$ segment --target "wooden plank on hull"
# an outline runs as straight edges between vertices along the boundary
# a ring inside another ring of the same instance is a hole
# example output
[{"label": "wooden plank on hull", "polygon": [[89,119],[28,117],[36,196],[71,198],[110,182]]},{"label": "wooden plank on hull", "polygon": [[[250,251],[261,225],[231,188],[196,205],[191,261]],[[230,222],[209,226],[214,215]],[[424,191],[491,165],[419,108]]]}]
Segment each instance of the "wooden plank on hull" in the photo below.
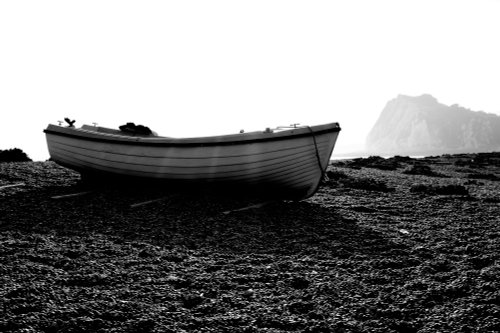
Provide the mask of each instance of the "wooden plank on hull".
[{"label": "wooden plank on hull", "polygon": [[[285,149],[281,148],[275,151],[269,151],[261,149],[254,153],[248,154],[240,154],[234,156],[227,154],[226,150],[222,151],[213,152],[205,156],[197,155],[192,155],[184,151],[179,151],[175,153],[166,153],[164,150],[158,157],[152,154],[146,155],[142,151],[142,154],[136,155],[131,152],[118,154],[115,149],[101,149],[98,147],[82,147],[67,143],[58,141],[54,141],[52,147],[59,151],[63,151],[87,157],[87,158],[103,160],[107,163],[124,163],[155,167],[159,166],[185,168],[191,167],[200,168],[205,168],[211,166],[224,167],[222,166],[235,167],[241,165],[257,163],[268,163],[268,161],[279,160],[285,158],[291,158],[295,156],[299,156],[313,152],[311,144]],[[321,151],[330,146],[330,142],[318,142],[317,148]]]},{"label": "wooden plank on hull", "polygon": [[290,173],[297,174],[306,173],[310,170],[319,169],[316,158],[311,157],[307,159],[300,160],[296,163],[287,165],[279,165],[275,167],[267,169],[243,170],[238,173],[226,173],[214,174],[210,173],[204,174],[199,173],[185,174],[178,174],[166,172],[153,172],[128,170],[124,168],[116,168],[109,165],[101,164],[96,164],[89,161],[85,161],[73,156],[62,156],[62,153],[57,160],[67,164],[101,170],[105,172],[143,177],[150,177],[154,176],[158,178],[166,179],[187,180],[202,180],[208,178],[203,176],[212,176],[210,180],[223,181],[239,180],[266,179],[277,177],[280,178]]},{"label": "wooden plank on hull", "polygon": [[[192,149],[186,148],[163,148],[159,147],[145,150],[142,148],[131,149],[131,147],[123,146],[119,143],[102,145],[91,142],[86,142],[84,137],[82,140],[74,139],[69,139],[62,137],[55,137],[50,139],[51,144],[68,146],[73,151],[78,150],[85,151],[89,154],[95,153],[99,154],[105,151],[107,155],[113,155],[117,157],[123,156],[125,158],[134,157],[143,157],[164,160],[167,155],[170,158],[184,160],[180,163],[184,164],[191,159],[197,160],[230,159],[246,158],[258,155],[264,156],[290,152],[295,153],[291,150],[303,149],[310,150],[313,144],[310,138],[299,140],[290,140],[290,142],[272,143],[254,145],[250,147],[242,147],[238,145],[234,147],[208,147]],[[326,144],[330,141],[328,137],[315,139],[318,145]]]},{"label": "wooden plank on hull", "polygon": [[193,172],[189,174],[181,174],[162,171],[131,170],[124,167],[118,168],[108,164],[100,163],[95,163],[98,161],[85,161],[76,156],[71,156],[59,153],[57,160],[67,163],[66,164],[93,169],[116,174],[149,178],[155,177],[160,179],[183,180],[197,180],[226,181],[249,180],[247,181],[281,178],[286,178],[290,173],[299,174],[318,168],[317,160],[315,156],[305,159],[299,159],[297,163],[281,165],[269,169],[241,170],[236,173],[199,173]]},{"label": "wooden plank on hull", "polygon": [[311,159],[316,158],[314,153],[309,150],[298,154],[292,154],[285,156],[263,160],[247,161],[243,163],[225,164],[219,164],[215,163],[196,165],[171,165],[167,163],[162,164],[160,160],[154,165],[145,164],[145,159],[138,158],[134,161],[122,161],[112,160],[100,157],[92,156],[81,154],[76,154],[72,151],[55,147],[52,151],[55,154],[63,155],[81,160],[85,159],[94,164],[121,169],[131,170],[142,172],[152,172],[157,173],[160,168],[164,174],[167,169],[168,173],[177,174],[194,174],[199,175],[204,174],[222,174],[243,172],[246,173],[253,170],[263,170],[267,168],[280,168],[284,166],[292,165],[296,162],[306,159]]},{"label": "wooden plank on hull", "polygon": [[[101,165],[105,167],[112,167],[118,169],[124,169],[132,171],[146,172],[150,171],[158,174],[158,168],[162,169],[163,173],[172,173],[174,174],[191,173],[199,175],[210,168],[210,173],[215,173],[238,172],[242,170],[245,172],[255,169],[262,169],[270,167],[280,167],[283,165],[293,165],[295,161],[316,158],[314,153],[310,150],[299,154],[292,154],[285,156],[274,158],[270,158],[229,165],[230,164],[221,164],[215,163],[196,165],[183,166],[179,165],[172,165],[168,163],[160,163],[166,161],[157,161],[157,164],[153,165],[143,164],[144,159],[137,158],[131,164],[130,159],[127,162],[108,159],[101,156],[94,156],[75,153],[74,151],[54,147],[52,151],[54,155],[59,155],[74,159],[78,161],[85,161],[97,166]],[[170,172],[165,172],[166,169]]]}]

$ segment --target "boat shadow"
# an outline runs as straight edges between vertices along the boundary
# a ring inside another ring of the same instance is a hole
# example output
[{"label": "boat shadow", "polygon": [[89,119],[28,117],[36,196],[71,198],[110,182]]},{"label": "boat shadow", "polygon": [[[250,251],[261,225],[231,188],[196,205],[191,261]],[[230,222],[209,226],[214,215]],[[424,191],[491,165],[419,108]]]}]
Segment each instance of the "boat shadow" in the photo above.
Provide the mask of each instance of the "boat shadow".
[{"label": "boat shadow", "polygon": [[[133,188],[123,189],[108,188],[82,192],[82,188],[76,187],[50,188],[43,193],[24,193],[22,198],[11,198],[12,202],[22,202],[17,209],[6,211],[5,222],[0,226],[1,230],[15,230],[38,233],[54,233],[64,236],[91,236],[97,234],[106,235],[122,242],[140,242],[167,249],[178,248],[237,254],[252,253],[294,255],[308,255],[319,254],[335,258],[347,258],[353,255],[385,253],[401,246],[380,232],[360,224],[357,220],[344,216],[341,211],[315,202],[314,197],[305,201],[263,201],[257,197],[232,196],[209,192],[192,193],[173,191],[150,190],[143,192]],[[84,193],[76,197],[64,196],[65,194]],[[57,193],[62,194],[62,199],[53,199]]]}]

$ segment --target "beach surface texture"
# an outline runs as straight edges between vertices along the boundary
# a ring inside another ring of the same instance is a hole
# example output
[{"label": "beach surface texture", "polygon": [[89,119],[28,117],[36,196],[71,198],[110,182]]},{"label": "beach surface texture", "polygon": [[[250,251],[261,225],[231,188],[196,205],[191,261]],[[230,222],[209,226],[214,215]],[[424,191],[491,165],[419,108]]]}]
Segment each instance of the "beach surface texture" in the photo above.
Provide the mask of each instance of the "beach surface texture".
[{"label": "beach surface texture", "polygon": [[500,153],[448,155],[424,158],[395,157],[387,159],[376,157],[331,162],[327,174],[329,178],[314,196],[304,201],[274,201],[203,191],[196,193],[156,188],[140,189],[133,187],[92,187],[80,182],[80,175],[50,162],[0,163],[0,332],[420,332],[500,332]]}]

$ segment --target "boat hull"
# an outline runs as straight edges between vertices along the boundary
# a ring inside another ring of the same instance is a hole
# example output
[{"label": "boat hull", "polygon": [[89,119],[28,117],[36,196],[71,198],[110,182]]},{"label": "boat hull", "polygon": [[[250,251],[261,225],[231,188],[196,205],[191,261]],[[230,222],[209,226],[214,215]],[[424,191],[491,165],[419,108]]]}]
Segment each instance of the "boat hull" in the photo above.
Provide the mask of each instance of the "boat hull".
[{"label": "boat hull", "polygon": [[238,191],[259,190],[284,198],[305,198],[314,194],[318,187],[334,147],[340,128],[337,123],[316,126],[296,128],[272,132],[257,132],[208,137],[179,139],[163,137],[129,135],[115,130],[84,125],[81,129],[49,125],[45,131],[49,152],[52,160],[61,165],[76,170],[84,175],[100,175],[169,182],[173,184],[188,185],[214,185],[218,187],[229,187]]}]

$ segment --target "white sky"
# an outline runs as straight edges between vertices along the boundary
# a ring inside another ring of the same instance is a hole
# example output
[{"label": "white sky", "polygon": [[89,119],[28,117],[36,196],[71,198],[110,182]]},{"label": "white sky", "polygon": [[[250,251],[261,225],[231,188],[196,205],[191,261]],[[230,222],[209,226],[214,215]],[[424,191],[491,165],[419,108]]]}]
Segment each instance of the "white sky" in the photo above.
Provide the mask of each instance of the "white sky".
[{"label": "white sky", "polygon": [[335,151],[340,152],[359,148],[387,101],[400,94],[415,95],[430,93],[446,105],[457,103],[467,108],[500,114],[500,0],[434,0],[256,1],[88,1],[0,1],[0,149],[21,148],[34,160],[48,159],[43,128],[67,116],[77,120],[77,126],[94,122],[114,128],[127,122],[146,125],[162,135],[178,137],[233,133],[295,123],[314,125],[338,120],[343,128]]}]

